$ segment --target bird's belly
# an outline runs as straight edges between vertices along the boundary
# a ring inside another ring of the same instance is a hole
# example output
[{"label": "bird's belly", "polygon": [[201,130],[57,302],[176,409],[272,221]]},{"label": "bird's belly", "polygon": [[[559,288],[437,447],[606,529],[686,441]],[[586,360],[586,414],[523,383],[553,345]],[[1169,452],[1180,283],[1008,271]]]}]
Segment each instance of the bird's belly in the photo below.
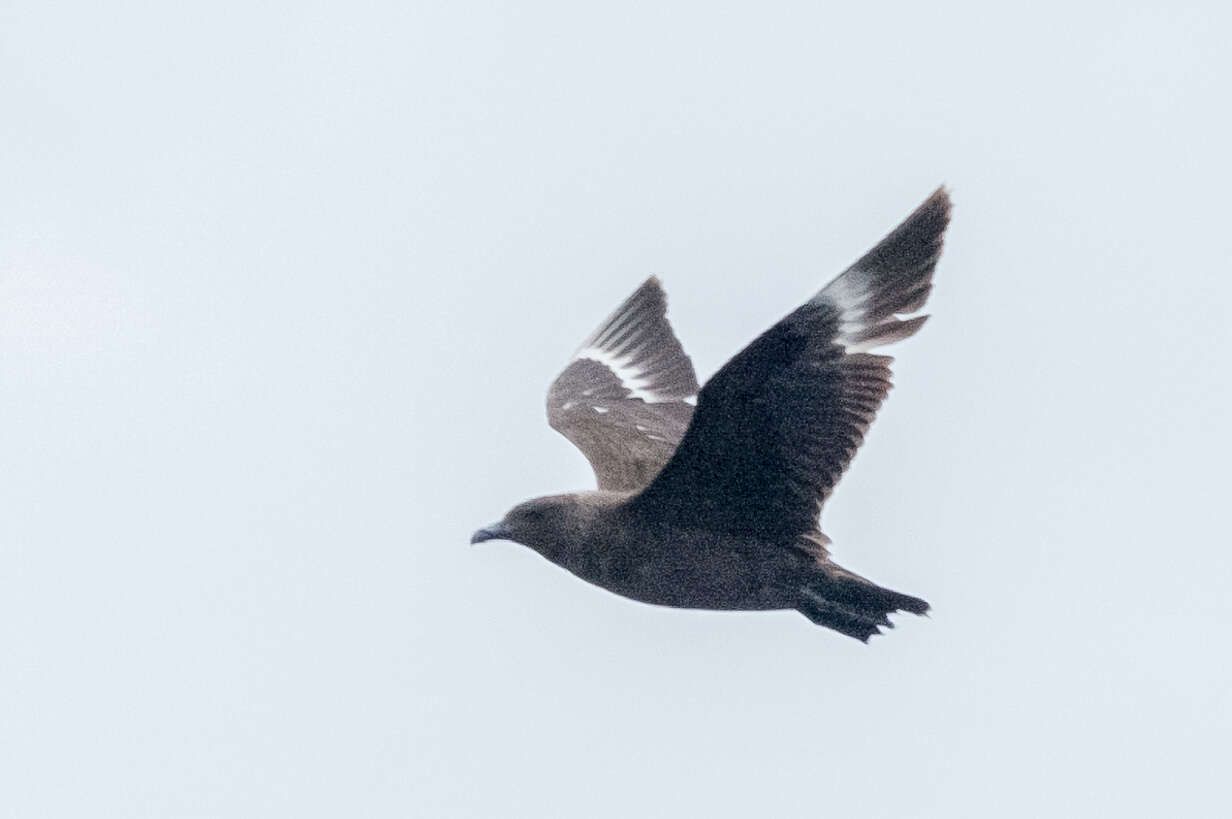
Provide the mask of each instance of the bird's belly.
[{"label": "bird's belly", "polygon": [[732,610],[761,610],[791,608],[793,597],[789,592],[791,570],[778,549],[693,549],[681,548],[666,552],[635,549],[598,555],[580,565],[567,567],[581,578],[623,596],[646,603],[686,608]]}]

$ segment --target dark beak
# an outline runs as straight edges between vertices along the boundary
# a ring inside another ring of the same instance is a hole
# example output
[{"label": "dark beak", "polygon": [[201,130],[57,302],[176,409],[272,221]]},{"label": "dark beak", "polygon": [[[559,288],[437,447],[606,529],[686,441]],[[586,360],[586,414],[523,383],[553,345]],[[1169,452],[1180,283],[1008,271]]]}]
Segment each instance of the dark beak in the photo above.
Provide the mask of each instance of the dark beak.
[{"label": "dark beak", "polygon": [[508,539],[510,534],[508,529],[503,522],[499,522],[478,530],[472,536],[470,542],[473,545],[481,542],[498,539]]}]

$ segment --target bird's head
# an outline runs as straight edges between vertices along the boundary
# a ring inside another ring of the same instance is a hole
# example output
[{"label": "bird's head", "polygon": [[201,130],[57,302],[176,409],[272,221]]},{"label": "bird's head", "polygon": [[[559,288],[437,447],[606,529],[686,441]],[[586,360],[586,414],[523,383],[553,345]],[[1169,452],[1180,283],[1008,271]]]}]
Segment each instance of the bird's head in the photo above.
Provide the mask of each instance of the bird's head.
[{"label": "bird's head", "polygon": [[501,521],[475,531],[471,539],[472,544],[493,540],[510,540],[530,547],[550,557],[564,544],[577,539],[584,524],[585,512],[574,495],[560,495],[537,498],[524,502],[512,508]]}]

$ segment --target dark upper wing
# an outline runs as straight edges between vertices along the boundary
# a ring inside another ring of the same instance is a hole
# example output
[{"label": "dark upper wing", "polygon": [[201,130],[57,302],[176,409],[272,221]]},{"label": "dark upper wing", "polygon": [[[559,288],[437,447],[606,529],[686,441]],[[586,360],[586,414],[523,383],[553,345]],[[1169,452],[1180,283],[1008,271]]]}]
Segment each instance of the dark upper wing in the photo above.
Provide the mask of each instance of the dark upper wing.
[{"label": "dark upper wing", "polygon": [[869,349],[905,338],[916,332],[927,317],[899,318],[924,307],[951,208],[945,189],[939,189],[884,240],[810,300],[764,333],[726,364],[701,390],[693,420],[671,461],[632,503],[645,514],[680,525],[772,538],[789,538],[816,531],[819,510],[854,454],[891,385],[890,358],[866,353]]},{"label": "dark upper wing", "polygon": [[583,344],[568,367],[554,380],[547,397],[548,422],[578,447],[592,464],[600,489],[639,490],[646,486],[671,456],[689,424],[693,411],[692,400],[699,389],[693,367],[666,319],[666,299],[657,277],[650,277]]}]

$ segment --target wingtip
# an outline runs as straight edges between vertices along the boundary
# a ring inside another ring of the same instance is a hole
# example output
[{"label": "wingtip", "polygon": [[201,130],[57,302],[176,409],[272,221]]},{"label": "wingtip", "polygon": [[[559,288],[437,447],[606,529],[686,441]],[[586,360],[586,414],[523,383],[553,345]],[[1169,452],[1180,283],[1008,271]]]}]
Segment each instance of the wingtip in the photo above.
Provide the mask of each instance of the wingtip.
[{"label": "wingtip", "polygon": [[949,188],[944,182],[934,190],[925,201],[923,205],[937,207],[943,209],[947,214],[952,208],[952,201]]},{"label": "wingtip", "polygon": [[939,225],[937,241],[939,246],[944,244],[944,234],[948,229],[952,216],[953,204],[948,187],[943,184],[936,189],[926,202],[926,206],[934,211]]},{"label": "wingtip", "polygon": [[899,314],[913,312],[922,308],[927,297],[933,272],[942,250],[951,212],[951,202],[947,187],[942,185],[851,267],[824,288],[822,294],[843,286],[842,282],[853,270],[873,277],[873,287],[887,291],[878,295],[878,299],[888,302],[872,312],[885,313],[887,309]]},{"label": "wingtip", "polygon": [[666,293],[661,280],[658,274],[650,274],[642,283],[630,298],[640,295],[651,295],[651,297],[662,302],[666,309]]},{"label": "wingtip", "polygon": [[933,221],[936,225],[936,233],[943,233],[948,226],[953,206],[948,187],[942,184],[932,192],[908,218],[904,220],[903,225],[927,221]]}]

